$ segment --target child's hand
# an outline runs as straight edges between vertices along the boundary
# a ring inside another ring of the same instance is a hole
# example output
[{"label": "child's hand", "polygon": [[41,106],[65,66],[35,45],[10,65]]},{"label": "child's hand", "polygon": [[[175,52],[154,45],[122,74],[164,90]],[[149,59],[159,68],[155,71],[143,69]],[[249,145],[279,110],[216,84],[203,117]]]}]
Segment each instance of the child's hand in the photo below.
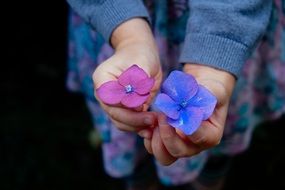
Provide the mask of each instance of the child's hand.
[{"label": "child's hand", "polygon": [[162,113],[158,117],[158,127],[155,128],[151,139],[145,139],[145,145],[147,150],[154,155],[159,162],[164,165],[169,165],[179,158],[192,156],[202,151],[218,145],[222,137],[230,99],[233,88],[235,84],[235,78],[229,73],[206,66],[190,64],[186,64],[184,68],[184,72],[191,74],[195,77],[199,84],[202,84],[216,96],[218,101],[215,109],[211,117],[207,121],[202,122],[201,126],[194,134],[187,136],[176,130],[167,123],[166,118]]},{"label": "child's hand", "polygon": [[117,80],[118,76],[124,71],[134,64],[138,65],[141,68],[151,77],[155,79],[155,83],[151,91],[150,97],[142,107],[134,109],[133,110],[122,107],[107,105],[100,101],[102,107],[110,117],[113,122],[120,130],[129,131],[139,131],[139,130],[153,125],[156,119],[154,113],[148,112],[141,112],[147,110],[153,98],[157,92],[160,86],[162,75],[157,49],[150,29],[147,23],[143,19],[139,19],[132,19],[120,25],[113,33],[111,41],[115,49],[115,54],[107,60],[98,66],[93,75],[93,79],[96,89],[105,82],[113,80]]}]

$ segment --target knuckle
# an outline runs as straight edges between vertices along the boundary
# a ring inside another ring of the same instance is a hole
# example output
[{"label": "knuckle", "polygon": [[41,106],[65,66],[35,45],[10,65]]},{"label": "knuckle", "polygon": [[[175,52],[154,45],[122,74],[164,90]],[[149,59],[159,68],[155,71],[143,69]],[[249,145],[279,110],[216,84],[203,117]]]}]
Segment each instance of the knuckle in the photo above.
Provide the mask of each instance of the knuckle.
[{"label": "knuckle", "polygon": [[185,158],[193,156],[200,153],[200,151],[191,149],[187,149],[189,150],[181,151],[175,151],[171,152],[171,155],[176,158]]},{"label": "knuckle", "polygon": [[174,142],[174,144],[170,144],[172,145],[168,147],[168,150],[171,155],[176,158],[188,157],[190,152],[191,152],[189,148],[182,148],[176,144],[176,146]]},{"label": "knuckle", "polygon": [[185,156],[187,155],[183,152],[178,151],[180,150],[172,149],[170,153],[173,157],[178,158],[180,158]]},{"label": "knuckle", "polygon": [[216,146],[220,144],[222,136],[222,132],[218,131],[217,130],[214,136],[213,135],[212,144],[214,146]]},{"label": "knuckle", "polygon": [[191,141],[195,144],[202,148],[210,148],[216,146],[220,143],[222,135],[221,135],[219,131],[216,130],[204,135],[195,135],[191,137]]},{"label": "knuckle", "polygon": [[199,149],[195,150],[192,150],[188,152],[186,156],[189,157],[199,154],[201,151],[202,153],[202,149],[197,150]]},{"label": "knuckle", "polygon": [[221,140],[221,138],[217,138],[213,141],[212,145],[213,143],[213,146],[216,146],[220,144]]},{"label": "knuckle", "polygon": [[207,138],[204,136],[198,135],[200,136],[193,136],[191,139],[191,141],[195,144],[200,145],[208,143],[207,142]]},{"label": "knuckle", "polygon": [[220,144],[221,140],[221,139],[222,138],[217,135],[214,136],[205,143],[206,147],[210,147],[208,148],[213,147],[214,147]]},{"label": "knuckle", "polygon": [[109,117],[115,120],[118,120],[117,115],[114,109],[108,109],[106,110],[108,113]]},{"label": "knuckle", "polygon": [[193,155],[191,155],[187,152],[176,152],[174,156],[173,154],[174,157],[179,158],[187,157],[191,156]]}]

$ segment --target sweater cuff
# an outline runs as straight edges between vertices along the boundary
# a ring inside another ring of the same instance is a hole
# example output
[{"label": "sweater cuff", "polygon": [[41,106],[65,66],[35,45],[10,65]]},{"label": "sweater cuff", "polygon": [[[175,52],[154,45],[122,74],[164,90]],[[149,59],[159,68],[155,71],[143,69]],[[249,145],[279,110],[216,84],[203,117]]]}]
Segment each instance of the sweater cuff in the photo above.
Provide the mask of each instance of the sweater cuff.
[{"label": "sweater cuff", "polygon": [[181,53],[179,61],[182,63],[194,63],[201,64],[209,66],[229,72],[238,77],[242,67],[246,60],[248,56],[248,48],[244,45],[235,41],[215,35],[194,33],[191,34],[187,34],[184,42],[184,46]]},{"label": "sweater cuff", "polygon": [[104,39],[108,42],[110,42],[110,39],[113,31],[122,23],[128,20],[133,18],[140,17],[145,18],[150,24],[150,20],[149,15],[142,1],[140,0],[119,0],[121,1],[113,0],[106,0],[99,6],[94,8],[94,13],[96,13],[96,17],[94,16],[90,18],[90,22],[93,27],[101,34],[103,35]]}]

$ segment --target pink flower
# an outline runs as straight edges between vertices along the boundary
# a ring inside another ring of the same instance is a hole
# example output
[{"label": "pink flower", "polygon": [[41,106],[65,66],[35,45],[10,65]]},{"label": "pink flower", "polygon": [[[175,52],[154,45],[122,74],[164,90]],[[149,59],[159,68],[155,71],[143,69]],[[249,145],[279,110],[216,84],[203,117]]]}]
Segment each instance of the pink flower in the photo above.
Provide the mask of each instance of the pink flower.
[{"label": "pink flower", "polygon": [[150,90],[151,90],[154,84],[154,79],[149,77],[145,72],[145,71],[136,65],[130,67],[119,76],[117,81],[109,81],[101,85],[96,91],[98,97],[106,104],[115,105],[120,103],[126,107],[133,108],[141,106],[148,98],[150,94]]}]

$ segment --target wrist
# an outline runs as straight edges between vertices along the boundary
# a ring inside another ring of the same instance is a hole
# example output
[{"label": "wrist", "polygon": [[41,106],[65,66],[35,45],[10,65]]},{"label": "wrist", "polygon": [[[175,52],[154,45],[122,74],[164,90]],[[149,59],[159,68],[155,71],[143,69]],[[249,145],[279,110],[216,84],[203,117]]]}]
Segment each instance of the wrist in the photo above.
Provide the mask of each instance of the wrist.
[{"label": "wrist", "polygon": [[217,69],[204,65],[188,63],[187,62],[184,66],[184,70],[185,72],[193,75],[199,83],[206,86],[210,85],[213,83],[219,84],[224,88],[225,92],[228,96],[231,96],[236,81],[235,77],[231,74],[225,71]]},{"label": "wrist", "polygon": [[111,39],[111,43],[115,50],[117,51],[117,50],[125,48],[127,46],[132,46],[136,44],[144,44],[151,48],[157,49],[156,48],[156,47],[152,32],[149,25],[147,21],[142,18],[133,18],[121,24],[116,28],[112,34]]}]

